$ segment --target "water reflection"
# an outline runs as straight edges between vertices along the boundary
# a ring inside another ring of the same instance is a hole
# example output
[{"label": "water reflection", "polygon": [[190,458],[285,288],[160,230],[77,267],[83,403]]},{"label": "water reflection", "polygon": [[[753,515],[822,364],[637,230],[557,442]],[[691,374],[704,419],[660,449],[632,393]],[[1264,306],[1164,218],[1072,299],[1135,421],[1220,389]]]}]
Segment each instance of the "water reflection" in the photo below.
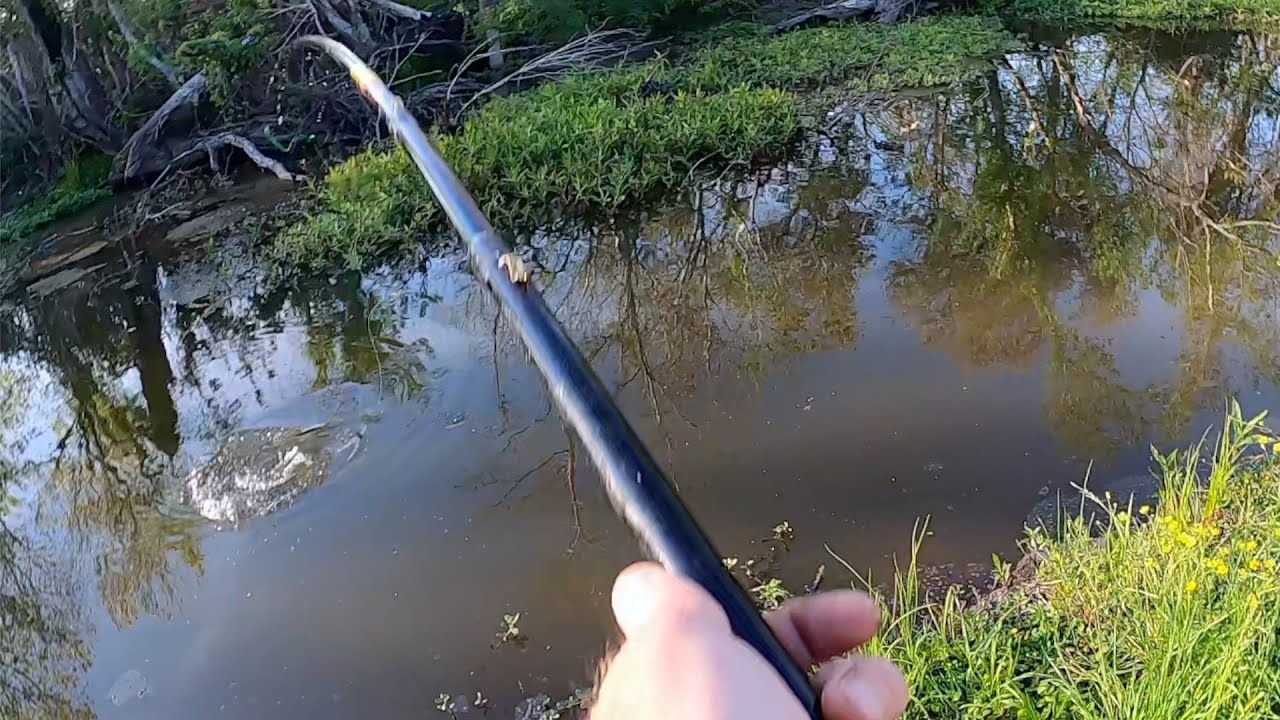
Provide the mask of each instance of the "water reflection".
[{"label": "water reflection", "polygon": [[[1277,271],[1280,146],[1276,40],[1248,35],[1207,39],[1192,56],[1166,38],[1089,38],[1036,54],[1009,58],[963,95],[889,112],[916,129],[907,143],[914,186],[927,188],[933,211],[927,238],[913,257],[893,264],[889,293],[921,329],[923,339],[965,362],[1027,367],[1047,351],[1047,412],[1060,436],[1082,453],[1102,456],[1138,442],[1155,425],[1157,439],[1167,441],[1184,433],[1194,411],[1222,398],[1230,352],[1242,353],[1253,384],[1280,378]],[[1143,293],[1153,291],[1180,310],[1182,345],[1174,375],[1149,385],[1122,378],[1106,337],[1088,336],[1072,325],[1087,324],[1105,333],[1140,314]]]},{"label": "water reflection", "polygon": [[[783,518],[798,528],[797,556],[828,541],[853,546],[855,566],[883,564],[919,514],[941,515],[934,528],[951,539],[932,559],[964,565],[1009,548],[1041,487],[1078,479],[1087,461],[1128,471],[1140,468],[1146,442],[1184,442],[1216,414],[1226,394],[1256,392],[1261,404],[1280,400],[1280,231],[1273,223],[1280,205],[1280,40],[1254,35],[1147,35],[1052,38],[1041,49],[1008,57],[979,80],[953,92],[834,111],[792,165],[717,181],[686,202],[604,231],[534,235],[530,251],[551,303],[724,544],[747,541]],[[0,711],[5,717],[165,717],[167,712],[344,715],[318,686],[355,676],[369,689],[360,713],[420,717],[438,690],[460,688],[478,665],[504,688],[479,687],[509,708],[517,684],[577,679],[604,629],[581,626],[582,610],[631,550],[625,536],[611,535],[603,499],[581,492],[588,543],[566,559],[565,439],[527,365],[457,254],[443,251],[424,266],[326,278],[291,289],[259,286],[248,259],[159,263],[144,252],[119,256],[107,270],[48,299],[24,299],[0,318],[0,496],[4,666]],[[207,460],[231,432],[324,387],[349,380],[376,388],[381,404],[363,459],[335,483],[245,531],[216,533],[182,505],[180,477]],[[511,609],[530,609],[530,628],[557,637],[549,660],[487,655],[493,620]],[[118,709],[105,699],[107,685],[144,655],[171,690]],[[278,614],[230,608],[249,581],[276,593]],[[308,653],[308,616],[343,618],[324,633],[348,652]],[[420,574],[385,564],[389,546],[421,550]],[[402,593],[443,608],[438,619],[383,602]],[[414,668],[413,684],[382,677],[369,667]],[[353,615],[342,593],[354,592],[367,613]],[[289,711],[265,702],[299,690]],[[449,541],[424,533],[442,523],[455,531]],[[145,617],[190,621],[137,628]],[[429,665],[427,649],[450,660]]]}]

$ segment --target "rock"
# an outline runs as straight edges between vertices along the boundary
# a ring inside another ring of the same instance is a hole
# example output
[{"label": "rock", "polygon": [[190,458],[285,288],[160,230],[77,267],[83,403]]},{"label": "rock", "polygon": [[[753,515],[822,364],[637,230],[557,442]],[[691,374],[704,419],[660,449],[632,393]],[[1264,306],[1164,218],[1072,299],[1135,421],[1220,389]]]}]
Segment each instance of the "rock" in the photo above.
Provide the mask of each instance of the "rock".
[{"label": "rock", "polygon": [[791,218],[788,225],[788,233],[790,237],[797,239],[810,239],[806,236],[812,236],[817,230],[817,224],[812,212],[807,209],[800,209]]}]

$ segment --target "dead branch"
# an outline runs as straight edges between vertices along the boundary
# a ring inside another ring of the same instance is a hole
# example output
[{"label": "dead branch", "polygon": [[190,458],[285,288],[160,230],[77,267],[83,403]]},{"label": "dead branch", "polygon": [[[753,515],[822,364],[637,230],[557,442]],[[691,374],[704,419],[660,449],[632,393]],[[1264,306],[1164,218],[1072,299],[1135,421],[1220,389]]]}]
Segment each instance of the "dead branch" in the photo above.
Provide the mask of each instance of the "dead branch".
[{"label": "dead branch", "polygon": [[280,162],[265,155],[249,140],[243,136],[231,133],[223,133],[203,139],[201,143],[206,152],[210,153],[212,162],[212,154],[217,150],[229,145],[239,148],[255,165],[274,174],[280,179],[292,182],[299,179],[287,170]]},{"label": "dead branch", "polygon": [[496,82],[485,87],[473,95],[462,107],[460,114],[465,112],[470,105],[483,97],[510,85],[547,81],[571,73],[605,69],[626,60],[628,56],[653,44],[640,42],[640,35],[632,30],[620,30],[595,31],[529,61]]},{"label": "dead branch", "polygon": [[329,0],[309,0],[310,4],[340,38],[358,53],[362,53],[369,47],[371,40],[367,28],[357,25],[339,12]]},{"label": "dead branch", "polygon": [[811,25],[852,20],[868,20],[876,10],[880,0],[838,0],[838,1],[807,11],[775,24],[772,28],[773,33],[780,33]]},{"label": "dead branch", "polygon": [[137,36],[136,30],[131,20],[116,0],[106,0],[107,7],[119,30],[130,47],[135,49],[145,55],[148,62],[167,79],[171,86],[176,88],[180,86],[179,75],[173,67],[165,62],[156,54],[148,50]]},{"label": "dead branch", "polygon": [[431,18],[432,12],[419,10],[390,0],[363,0],[382,11],[399,17],[414,21],[419,21]]}]

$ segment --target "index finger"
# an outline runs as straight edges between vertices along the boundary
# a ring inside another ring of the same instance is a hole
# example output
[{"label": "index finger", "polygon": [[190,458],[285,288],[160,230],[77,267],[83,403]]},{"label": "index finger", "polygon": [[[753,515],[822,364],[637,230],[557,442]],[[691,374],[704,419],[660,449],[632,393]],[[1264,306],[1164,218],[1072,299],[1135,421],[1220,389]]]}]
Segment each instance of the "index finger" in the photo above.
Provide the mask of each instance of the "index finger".
[{"label": "index finger", "polygon": [[880,627],[880,611],[875,602],[866,594],[852,590],[838,590],[789,600],[777,610],[765,613],[764,617],[779,640],[797,662],[806,667],[810,667],[850,651],[868,641]]}]

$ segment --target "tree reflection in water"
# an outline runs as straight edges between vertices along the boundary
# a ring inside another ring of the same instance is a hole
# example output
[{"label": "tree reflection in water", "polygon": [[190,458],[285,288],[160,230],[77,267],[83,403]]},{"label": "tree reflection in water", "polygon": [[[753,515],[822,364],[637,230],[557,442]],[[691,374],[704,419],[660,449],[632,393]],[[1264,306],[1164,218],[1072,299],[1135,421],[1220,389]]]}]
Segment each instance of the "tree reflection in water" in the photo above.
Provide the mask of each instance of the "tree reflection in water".
[{"label": "tree reflection in water", "polygon": [[[533,239],[551,304],[605,375],[640,392],[661,427],[685,422],[682,405],[708,380],[739,375],[758,382],[792,358],[870,342],[862,295],[882,296],[923,342],[960,366],[1038,371],[1049,427],[1069,452],[1098,459],[1145,442],[1180,437],[1198,410],[1217,406],[1233,377],[1259,384],[1280,383],[1280,230],[1273,222],[1280,208],[1280,39],[1258,35],[1173,36],[1144,34],[1056,38],[992,67],[980,81],[937,96],[893,99],[846,114],[805,145],[809,157],[768,173],[724,178],[694,195],[694,201],[565,241],[551,231]],[[168,613],[184,582],[204,569],[200,526],[181,505],[175,481],[191,464],[191,447],[214,445],[245,418],[243,405],[207,367],[229,362],[257,405],[269,404],[277,348],[298,332],[308,375],[298,392],[347,380],[378,384],[409,395],[424,391],[422,379],[393,358],[424,332],[414,326],[436,291],[416,270],[373,278],[350,275],[263,293],[239,288],[176,299],[161,292],[183,284],[145,257],[133,258],[116,280],[73,288],[0,315],[0,474],[0,634],[0,715],[7,717],[90,717],[76,680],[91,661],[86,600],[104,607],[117,626]],[[1154,295],[1176,310],[1180,334],[1171,375],[1124,369],[1114,338],[1147,310]],[[494,315],[473,286],[458,293],[455,323],[471,337],[489,337]],[[72,590],[85,574],[94,581],[88,594]]]}]

